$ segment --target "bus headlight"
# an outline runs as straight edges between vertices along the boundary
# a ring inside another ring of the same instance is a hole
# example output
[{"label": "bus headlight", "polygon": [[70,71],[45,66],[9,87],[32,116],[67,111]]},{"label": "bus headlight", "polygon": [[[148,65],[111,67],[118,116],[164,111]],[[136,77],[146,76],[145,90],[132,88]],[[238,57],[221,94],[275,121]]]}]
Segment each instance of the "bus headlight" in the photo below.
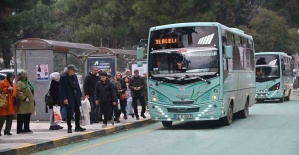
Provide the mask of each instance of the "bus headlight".
[{"label": "bus headlight", "polygon": [[212,98],[213,100],[217,100],[217,96],[215,95],[213,95]]},{"label": "bus headlight", "polygon": [[153,102],[156,102],[157,100],[156,96],[155,98],[154,96],[152,99]]}]

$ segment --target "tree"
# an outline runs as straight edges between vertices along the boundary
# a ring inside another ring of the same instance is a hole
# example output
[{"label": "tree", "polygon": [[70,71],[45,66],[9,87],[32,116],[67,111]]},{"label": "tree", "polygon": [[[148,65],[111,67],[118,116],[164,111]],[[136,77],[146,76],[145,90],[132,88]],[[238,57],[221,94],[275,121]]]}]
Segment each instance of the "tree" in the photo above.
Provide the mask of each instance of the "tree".
[{"label": "tree", "polygon": [[256,32],[253,35],[255,42],[256,51],[284,51],[286,48],[285,39],[287,36],[287,30],[285,27],[286,23],[285,19],[281,16],[279,16],[275,13],[272,11],[265,9],[261,8],[263,9],[260,9],[258,14],[251,20],[248,27],[252,32]]},{"label": "tree", "polygon": [[138,38],[146,38],[148,34],[149,28],[154,26],[174,23],[189,22],[216,21],[215,15],[216,7],[218,3],[212,1],[196,0],[176,0],[175,2],[171,0],[162,0],[164,1],[156,0],[146,0],[148,1],[140,0],[136,0],[135,4],[133,5],[133,9],[135,13],[135,16],[132,16],[130,20]]},{"label": "tree", "polygon": [[[55,36],[56,29],[60,26],[59,22],[55,18],[52,13],[52,7],[46,5],[40,0],[28,0],[16,3],[16,1],[10,0],[6,0],[1,7],[4,8],[11,8],[13,11],[8,15],[3,18],[0,17],[0,38],[1,36],[0,45],[0,50],[2,54],[4,61],[5,67],[9,67],[12,54],[10,51],[11,44],[22,38],[26,37],[51,38]],[[50,0],[42,0],[48,3],[50,3]]]},{"label": "tree", "polygon": [[299,29],[293,28],[291,29],[289,29],[288,32],[288,47],[289,47],[288,49],[289,53],[298,53],[299,51]]}]

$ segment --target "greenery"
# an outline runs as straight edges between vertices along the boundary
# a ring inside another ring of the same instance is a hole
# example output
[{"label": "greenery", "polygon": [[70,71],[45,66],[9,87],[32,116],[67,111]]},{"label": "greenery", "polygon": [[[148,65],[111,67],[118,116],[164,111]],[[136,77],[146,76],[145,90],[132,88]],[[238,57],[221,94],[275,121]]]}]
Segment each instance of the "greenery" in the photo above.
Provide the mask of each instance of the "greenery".
[{"label": "greenery", "polygon": [[8,67],[11,56],[10,48],[12,43],[20,39],[32,37],[65,41],[76,42],[89,43],[95,46],[103,46],[113,48],[117,48],[134,49],[139,40],[147,37],[149,28],[153,26],[181,22],[193,22],[208,21],[219,22],[227,26],[240,28],[254,37],[255,43],[256,51],[284,51],[290,54],[299,52],[299,36],[298,32],[299,24],[299,0],[196,0],[122,0],[1,0],[0,5],[0,50],[6,67]]}]

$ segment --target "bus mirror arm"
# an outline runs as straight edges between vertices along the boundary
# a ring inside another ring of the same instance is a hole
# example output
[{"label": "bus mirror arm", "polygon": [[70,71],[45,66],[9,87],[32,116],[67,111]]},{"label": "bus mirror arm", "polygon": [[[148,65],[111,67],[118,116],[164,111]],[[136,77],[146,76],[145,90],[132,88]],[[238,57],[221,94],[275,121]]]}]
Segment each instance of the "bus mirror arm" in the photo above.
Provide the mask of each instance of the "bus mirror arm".
[{"label": "bus mirror arm", "polygon": [[162,81],[157,81],[157,83],[155,85],[157,86],[161,84],[162,83],[164,82]]}]

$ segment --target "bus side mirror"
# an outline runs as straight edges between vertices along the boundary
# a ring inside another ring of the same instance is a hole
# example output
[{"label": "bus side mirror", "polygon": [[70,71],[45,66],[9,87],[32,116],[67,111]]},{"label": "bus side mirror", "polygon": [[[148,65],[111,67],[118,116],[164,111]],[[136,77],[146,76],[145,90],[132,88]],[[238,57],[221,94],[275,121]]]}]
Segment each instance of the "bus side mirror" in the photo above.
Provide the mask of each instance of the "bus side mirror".
[{"label": "bus side mirror", "polygon": [[144,48],[137,48],[137,65],[138,67],[142,67],[143,65],[143,61],[142,63],[143,58],[143,54]]},{"label": "bus side mirror", "polygon": [[232,59],[232,46],[224,46],[224,51],[226,60],[227,59]]}]

